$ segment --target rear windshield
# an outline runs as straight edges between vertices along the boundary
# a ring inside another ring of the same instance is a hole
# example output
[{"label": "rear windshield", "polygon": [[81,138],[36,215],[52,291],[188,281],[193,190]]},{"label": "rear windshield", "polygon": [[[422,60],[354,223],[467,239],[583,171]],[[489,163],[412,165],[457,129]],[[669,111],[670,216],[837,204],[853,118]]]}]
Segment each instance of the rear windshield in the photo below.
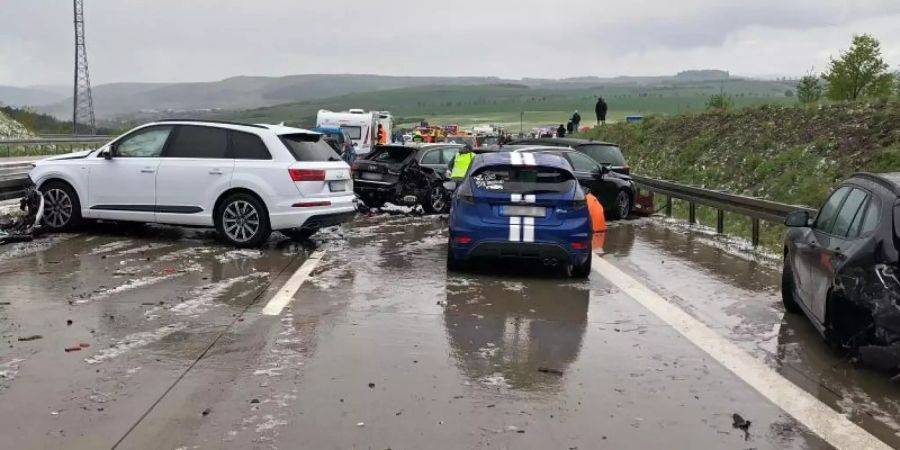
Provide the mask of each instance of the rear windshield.
[{"label": "rear windshield", "polygon": [[561,169],[541,167],[505,166],[493,166],[479,170],[471,176],[476,188],[486,191],[493,192],[528,194],[568,192],[575,188],[576,182],[570,172]]},{"label": "rear windshield", "polygon": [[403,161],[409,157],[414,151],[414,149],[406,147],[398,147],[395,146],[391,147],[382,147],[378,148],[374,151],[365,159],[370,161],[390,163],[398,163]]},{"label": "rear windshield", "polygon": [[604,164],[609,164],[613,166],[626,166],[625,160],[619,148],[615,146],[598,144],[577,145],[577,150],[587,155],[599,163]]},{"label": "rear windshield", "polygon": [[341,161],[340,157],[328,143],[324,140],[322,135],[316,134],[291,134],[279,136],[281,140],[290,151],[297,161]]},{"label": "rear windshield", "polygon": [[342,126],[341,128],[346,131],[351,139],[360,139],[362,135],[362,128],[358,126]]}]

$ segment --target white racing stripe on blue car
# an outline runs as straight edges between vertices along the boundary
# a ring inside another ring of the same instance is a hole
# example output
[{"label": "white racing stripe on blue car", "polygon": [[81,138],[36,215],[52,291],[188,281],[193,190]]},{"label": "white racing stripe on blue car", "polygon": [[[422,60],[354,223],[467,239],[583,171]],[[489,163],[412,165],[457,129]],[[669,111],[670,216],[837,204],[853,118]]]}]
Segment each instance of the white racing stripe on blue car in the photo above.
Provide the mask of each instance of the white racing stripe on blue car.
[{"label": "white racing stripe on blue car", "polygon": [[509,220],[510,225],[509,230],[509,241],[514,242],[519,242],[520,240],[521,221],[522,217],[515,216],[517,217],[510,217]]},{"label": "white racing stripe on blue car", "polygon": [[534,242],[534,237],[535,227],[534,229],[535,217],[524,217],[524,224],[522,232],[523,234],[522,242]]},{"label": "white racing stripe on blue car", "polygon": [[515,166],[517,165],[521,165],[523,164],[522,153],[513,152],[511,153],[510,154],[511,164]]},{"label": "white racing stripe on blue car", "polygon": [[532,166],[536,165],[535,157],[533,153],[527,153],[527,152],[522,154],[522,160],[523,158],[524,165]]}]

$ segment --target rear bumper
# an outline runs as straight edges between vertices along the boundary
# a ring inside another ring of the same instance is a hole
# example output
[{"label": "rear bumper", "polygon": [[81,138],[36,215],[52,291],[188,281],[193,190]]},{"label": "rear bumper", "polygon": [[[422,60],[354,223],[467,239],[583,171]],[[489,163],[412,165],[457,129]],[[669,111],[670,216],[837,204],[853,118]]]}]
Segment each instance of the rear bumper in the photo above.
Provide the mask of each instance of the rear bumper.
[{"label": "rear bumper", "polygon": [[455,246],[454,251],[465,251],[465,260],[482,259],[509,259],[541,261],[547,259],[555,259],[564,264],[583,264],[589,256],[590,252],[586,250],[580,251],[567,249],[561,245],[552,243],[495,242],[480,242],[466,251]]},{"label": "rear bumper", "polygon": [[340,224],[352,221],[356,215],[356,211],[350,212],[332,213],[316,215],[308,218],[300,228],[303,229],[319,229],[332,226],[340,225]]},{"label": "rear bumper", "polygon": [[[319,228],[337,225],[352,220],[356,212],[356,200],[354,195],[346,195],[338,197],[297,199],[288,200],[280,204],[270,212],[270,222],[273,230],[296,228]],[[326,201],[331,203],[327,206],[303,207],[295,207],[291,205],[301,201],[305,202]]]}]

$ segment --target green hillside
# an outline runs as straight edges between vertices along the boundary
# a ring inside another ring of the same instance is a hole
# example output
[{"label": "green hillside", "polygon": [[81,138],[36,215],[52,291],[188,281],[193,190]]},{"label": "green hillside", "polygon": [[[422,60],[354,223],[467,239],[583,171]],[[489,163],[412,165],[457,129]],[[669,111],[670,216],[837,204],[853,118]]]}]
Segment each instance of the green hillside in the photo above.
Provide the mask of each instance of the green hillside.
[{"label": "green hillside", "polygon": [[793,83],[733,79],[722,82],[711,81],[689,82],[661,82],[650,85],[626,83],[593,86],[557,84],[547,87],[513,83],[503,83],[473,86],[429,86],[361,93],[241,111],[216,113],[216,117],[253,122],[284,122],[291,125],[312,126],[318,109],[342,110],[359,108],[391,111],[400,123],[423,119],[436,123],[458,123],[465,126],[477,123],[503,123],[518,126],[521,112],[525,112],[526,126],[531,125],[565,122],[575,109],[581,110],[586,123],[592,121],[594,105],[598,96],[603,96],[609,102],[611,119],[620,118],[627,114],[672,114],[703,110],[710,95],[717,93],[722,89],[734,97],[737,106],[794,102],[785,92],[793,89]]}]

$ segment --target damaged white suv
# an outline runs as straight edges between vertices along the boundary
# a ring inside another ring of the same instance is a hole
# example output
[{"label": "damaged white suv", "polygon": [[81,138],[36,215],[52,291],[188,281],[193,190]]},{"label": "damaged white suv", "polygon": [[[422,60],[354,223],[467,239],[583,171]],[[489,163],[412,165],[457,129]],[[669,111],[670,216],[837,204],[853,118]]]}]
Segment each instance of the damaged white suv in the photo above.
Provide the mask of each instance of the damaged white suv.
[{"label": "damaged white suv", "polygon": [[66,230],[76,227],[85,219],[99,219],[215,227],[222,238],[235,246],[247,247],[260,245],[274,229],[296,239],[306,239],[319,229],[351,220],[355,214],[356,204],[349,167],[317,133],[301,129],[272,125],[255,125],[213,121],[167,120],[150,123],[134,129],[98,149],[45,159],[37,162],[29,175],[45,198],[44,224],[51,229]]}]

